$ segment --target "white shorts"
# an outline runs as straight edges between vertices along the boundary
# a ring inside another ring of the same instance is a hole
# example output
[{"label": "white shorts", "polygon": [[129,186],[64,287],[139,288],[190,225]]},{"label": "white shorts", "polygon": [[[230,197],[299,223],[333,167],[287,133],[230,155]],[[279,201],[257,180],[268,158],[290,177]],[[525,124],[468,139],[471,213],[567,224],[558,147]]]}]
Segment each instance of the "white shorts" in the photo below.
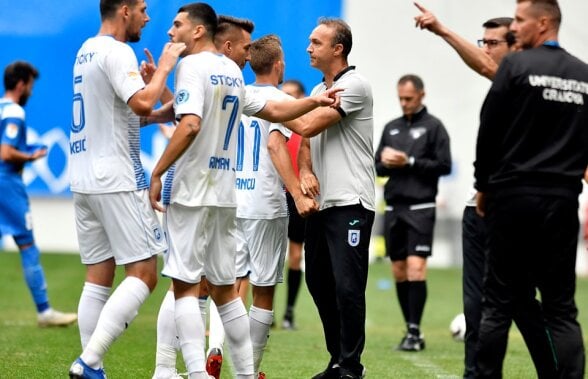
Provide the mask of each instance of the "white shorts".
[{"label": "white shorts", "polygon": [[156,215],[149,202],[147,189],[131,192],[122,192],[102,194],[73,194],[76,220],[76,225],[82,264],[94,264],[102,262],[113,257],[117,265],[122,265],[147,259],[167,249],[167,245],[164,234]]},{"label": "white shorts", "polygon": [[249,219],[237,218],[237,227],[243,238],[242,243],[238,250],[237,254],[247,254],[249,258],[248,263],[251,271],[250,278],[250,284],[257,286],[272,286],[283,282],[283,271],[285,256],[287,248],[287,233],[288,217],[280,217],[280,218],[268,220],[260,219]]},{"label": "white shorts", "polygon": [[203,275],[208,281],[215,285],[231,285],[235,283],[235,257],[236,253],[235,234],[235,226],[236,208],[222,207],[187,207],[177,204],[170,204],[164,214],[164,227],[166,231],[170,250],[164,255],[164,267],[162,271],[163,275],[189,283],[199,283]]},{"label": "white shorts", "polygon": [[237,224],[235,236],[236,238],[236,278],[242,278],[247,277],[251,274],[250,261],[250,256],[247,241],[245,235],[242,230],[240,220],[244,219],[237,218]]}]

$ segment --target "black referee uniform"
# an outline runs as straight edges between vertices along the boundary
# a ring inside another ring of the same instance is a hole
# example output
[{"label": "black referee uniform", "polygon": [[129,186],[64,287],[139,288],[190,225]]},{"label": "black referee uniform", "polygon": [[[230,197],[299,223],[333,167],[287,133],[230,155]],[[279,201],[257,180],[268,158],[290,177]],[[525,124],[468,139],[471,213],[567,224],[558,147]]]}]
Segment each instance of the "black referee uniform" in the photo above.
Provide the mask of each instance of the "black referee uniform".
[{"label": "black referee uniform", "polygon": [[[437,194],[439,176],[450,174],[451,168],[450,139],[447,132],[440,120],[428,113],[424,106],[409,118],[405,115],[389,122],[384,128],[378,149],[375,156],[376,171],[378,175],[389,177],[384,189],[384,196],[387,204],[384,223],[384,234],[386,245],[386,252],[392,261],[404,261],[410,255],[417,255],[426,258],[432,254],[433,233],[436,216],[435,199]],[[407,328],[407,334],[397,349],[402,350],[424,349],[424,341],[420,333],[419,327],[424,309],[427,289],[425,280],[413,281],[408,280],[396,282],[396,290],[399,302]],[[409,157],[409,163],[403,167],[385,167],[381,160],[382,152],[386,146],[403,152]]]},{"label": "black referee uniform", "polygon": [[[478,348],[478,378],[500,378],[511,320],[516,316],[524,324],[543,324],[544,335],[537,336],[536,344],[548,343],[551,351],[544,357],[545,367],[537,367],[539,377],[583,378],[585,359],[581,328],[576,319],[578,312],[574,300],[576,276],[575,270],[578,228],[578,196],[582,188],[581,180],[588,163],[588,66],[559,47],[555,42],[507,56],[502,62],[482,109],[475,164],[476,189],[485,194],[488,241],[487,273],[484,282],[484,296]],[[536,289],[541,293],[541,307],[535,306]],[[549,363],[559,372],[549,371]]]}]

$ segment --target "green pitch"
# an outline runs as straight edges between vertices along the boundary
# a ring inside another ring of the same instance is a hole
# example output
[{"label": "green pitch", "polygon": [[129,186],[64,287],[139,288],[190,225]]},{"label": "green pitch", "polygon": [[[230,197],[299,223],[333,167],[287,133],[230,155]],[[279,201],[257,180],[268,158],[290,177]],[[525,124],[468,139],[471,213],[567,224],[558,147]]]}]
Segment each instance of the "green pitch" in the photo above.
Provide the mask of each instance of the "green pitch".
[{"label": "green pitch", "polygon": [[[371,264],[367,293],[368,307],[366,329],[367,337],[363,360],[369,378],[379,379],[394,378],[460,378],[463,371],[463,343],[453,341],[448,330],[451,319],[461,311],[461,271],[457,269],[430,269],[428,283],[428,298],[422,326],[427,345],[426,350],[418,353],[397,352],[392,349],[400,342],[404,329],[391,278],[389,264],[385,262]],[[50,329],[37,328],[34,307],[23,280],[18,253],[0,253],[0,378],[64,378],[71,363],[79,354],[81,349],[77,327]],[[276,299],[276,328],[272,332],[262,365],[268,379],[306,379],[325,368],[328,358],[324,347],[321,325],[313,303],[304,285],[301,290],[296,308],[297,331],[284,331],[279,328],[285,305],[285,285],[279,285]],[[111,349],[105,360],[105,365],[109,379],[128,378],[152,378],[156,338],[156,321],[159,305],[169,284],[169,280],[162,277],[155,292],[144,305],[135,321]],[[84,269],[76,255],[44,254],[42,259],[48,282],[50,299],[56,310],[75,311],[83,283]],[[518,330],[512,328],[504,373],[505,378],[534,378],[536,373]],[[588,328],[588,279],[578,279],[577,299],[580,310],[580,321],[584,328]],[[225,361],[222,378],[232,378],[230,363]],[[182,373],[183,367],[180,359],[177,366]]]}]

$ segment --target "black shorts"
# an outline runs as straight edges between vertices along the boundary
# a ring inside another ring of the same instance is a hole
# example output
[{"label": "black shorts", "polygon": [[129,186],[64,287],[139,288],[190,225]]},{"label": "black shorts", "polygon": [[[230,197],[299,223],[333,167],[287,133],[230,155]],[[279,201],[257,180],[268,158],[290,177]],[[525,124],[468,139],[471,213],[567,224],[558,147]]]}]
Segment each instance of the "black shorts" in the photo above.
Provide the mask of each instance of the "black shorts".
[{"label": "black shorts", "polygon": [[304,243],[306,220],[300,216],[296,208],[293,198],[289,192],[286,192],[287,203],[289,214],[288,232],[288,236],[289,240],[299,243]]},{"label": "black shorts", "polygon": [[424,257],[428,257],[432,255],[432,250],[433,234],[436,215],[436,211],[435,207],[419,209],[411,209],[408,206],[404,207],[396,207],[392,210],[386,210],[385,215],[385,232],[386,254],[393,261],[400,260],[404,260],[410,255],[414,255]]}]

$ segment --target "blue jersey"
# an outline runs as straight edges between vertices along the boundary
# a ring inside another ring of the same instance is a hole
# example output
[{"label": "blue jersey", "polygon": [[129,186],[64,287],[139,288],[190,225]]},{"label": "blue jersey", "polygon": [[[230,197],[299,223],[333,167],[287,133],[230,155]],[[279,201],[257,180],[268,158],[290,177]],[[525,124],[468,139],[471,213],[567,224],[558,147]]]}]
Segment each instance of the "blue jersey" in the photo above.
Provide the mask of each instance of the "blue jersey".
[{"label": "blue jersey", "polygon": [[[12,146],[18,150],[27,152],[25,113],[23,108],[9,99],[3,98],[0,101],[0,144],[6,144]],[[0,175],[20,175],[24,164],[22,163],[14,163],[6,162],[0,159]]]},{"label": "blue jersey", "polygon": [[[12,235],[17,239],[19,244],[29,243],[33,241],[32,230],[28,198],[21,175],[24,164],[6,162],[0,159],[0,205],[0,235]],[[3,98],[0,102],[0,144],[9,145],[23,152],[30,152],[30,148],[26,142],[26,134],[25,113],[22,107],[10,100]]]}]

